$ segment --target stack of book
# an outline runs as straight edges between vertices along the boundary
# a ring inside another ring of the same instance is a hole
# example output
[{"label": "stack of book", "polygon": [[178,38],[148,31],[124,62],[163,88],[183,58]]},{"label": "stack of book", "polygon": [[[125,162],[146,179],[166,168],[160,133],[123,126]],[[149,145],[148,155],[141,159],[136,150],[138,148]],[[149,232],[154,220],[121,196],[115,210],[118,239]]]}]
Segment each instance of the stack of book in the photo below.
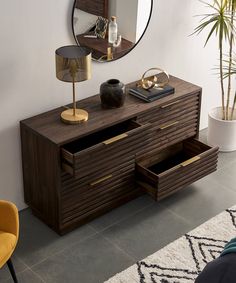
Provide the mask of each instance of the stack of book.
[{"label": "stack of book", "polygon": [[129,93],[134,96],[144,101],[148,102],[152,102],[156,100],[172,94],[174,94],[175,90],[172,86],[168,85],[163,88],[154,88],[147,90],[144,89],[140,87],[135,87],[129,90]]}]

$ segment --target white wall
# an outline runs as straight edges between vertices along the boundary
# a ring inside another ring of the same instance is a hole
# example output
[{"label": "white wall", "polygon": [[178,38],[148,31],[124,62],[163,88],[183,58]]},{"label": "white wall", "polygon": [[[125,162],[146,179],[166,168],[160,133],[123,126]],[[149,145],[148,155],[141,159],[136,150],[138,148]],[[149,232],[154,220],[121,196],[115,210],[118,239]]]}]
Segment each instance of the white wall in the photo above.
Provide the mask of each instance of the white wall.
[{"label": "white wall", "polygon": [[[132,42],[136,42],[137,19],[138,13],[138,0],[133,0],[129,1],[125,0],[110,0],[109,3],[110,7],[109,16],[116,16],[117,18],[118,30],[118,34],[119,34],[124,38]],[[146,0],[149,1],[151,0]]]},{"label": "white wall", "polygon": [[108,5],[109,11],[108,13],[109,17],[109,21],[111,16],[115,16],[116,14],[116,4],[117,0],[109,0]]},{"label": "white wall", "polygon": [[[0,148],[0,198],[14,201],[20,209],[24,207],[23,197],[21,165],[19,125],[20,120],[67,103],[71,101],[71,85],[57,80],[55,76],[54,50],[61,46],[74,43],[70,26],[70,17],[73,0],[26,0],[22,1],[16,0],[10,1],[2,1],[0,12],[1,23],[0,28],[0,86],[1,90]],[[103,64],[93,63],[93,76],[92,80],[78,84],[78,97],[83,98],[98,92],[100,83],[110,78],[118,78],[125,83],[139,78],[147,68],[159,66],[167,70],[171,73],[184,79],[200,85],[204,88],[203,98],[201,127],[207,127],[207,112],[211,107],[220,104],[218,82],[211,69],[217,62],[216,42],[212,42],[207,48],[203,49],[203,37],[188,36],[193,30],[197,20],[192,16],[203,12],[201,8],[202,4],[195,0],[154,0],[154,6],[153,15],[148,30],[140,43],[130,54],[115,62]]]},{"label": "white wall", "polygon": [[149,0],[138,0],[138,11],[137,20],[136,37],[136,42],[140,39],[143,34],[143,33],[146,28],[150,15],[151,5],[151,1]]}]

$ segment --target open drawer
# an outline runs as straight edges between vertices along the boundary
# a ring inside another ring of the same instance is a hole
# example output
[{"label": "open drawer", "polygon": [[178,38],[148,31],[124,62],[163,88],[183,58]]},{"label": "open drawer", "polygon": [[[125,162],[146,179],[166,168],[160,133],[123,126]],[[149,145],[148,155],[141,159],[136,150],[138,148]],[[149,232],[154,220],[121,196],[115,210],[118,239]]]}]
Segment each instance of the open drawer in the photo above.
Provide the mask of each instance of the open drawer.
[{"label": "open drawer", "polygon": [[158,201],[166,197],[187,186],[201,178],[215,171],[217,167],[218,147],[212,148],[210,146],[206,145],[195,139],[189,139],[169,147],[153,156],[139,161],[136,165],[136,173],[137,183],[156,200]]},{"label": "open drawer", "polygon": [[[129,157],[138,153],[141,149],[147,145],[150,135],[150,124],[142,125],[133,120],[128,120],[89,135],[63,146],[61,150],[62,158],[62,168],[68,173],[78,178],[97,171],[102,172],[106,170],[106,168],[110,168],[123,163]],[[135,156],[134,161],[135,163]]]}]

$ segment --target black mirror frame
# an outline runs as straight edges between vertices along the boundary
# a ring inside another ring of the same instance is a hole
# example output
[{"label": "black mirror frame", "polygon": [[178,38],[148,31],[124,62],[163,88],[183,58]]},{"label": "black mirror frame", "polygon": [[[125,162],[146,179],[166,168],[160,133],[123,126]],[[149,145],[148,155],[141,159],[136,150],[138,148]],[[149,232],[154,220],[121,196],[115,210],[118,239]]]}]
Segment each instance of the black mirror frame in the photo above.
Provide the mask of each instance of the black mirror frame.
[{"label": "black mirror frame", "polygon": [[[96,62],[102,63],[113,62],[122,58],[127,55],[139,44],[147,30],[148,26],[149,26],[153,11],[154,0],[151,0],[151,7],[149,19],[148,19],[146,27],[144,30],[142,35],[137,42],[128,52],[116,59],[114,59],[106,61],[100,61],[92,57],[92,60]],[[74,15],[74,10],[76,5],[76,1],[78,0],[74,0],[74,2],[72,10],[71,22],[72,30],[75,41],[78,46],[80,46],[80,45],[76,37],[74,29],[74,23],[73,19]]]}]

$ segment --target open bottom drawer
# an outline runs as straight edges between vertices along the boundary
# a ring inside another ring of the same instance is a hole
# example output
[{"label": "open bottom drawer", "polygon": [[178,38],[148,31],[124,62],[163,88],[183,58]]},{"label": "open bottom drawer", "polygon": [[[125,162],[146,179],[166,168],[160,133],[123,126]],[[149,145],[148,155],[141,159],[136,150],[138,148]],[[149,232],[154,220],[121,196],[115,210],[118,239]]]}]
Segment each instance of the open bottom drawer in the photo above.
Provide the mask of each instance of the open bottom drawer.
[{"label": "open bottom drawer", "polygon": [[218,147],[211,148],[211,147],[195,139],[189,139],[169,147],[153,156],[142,160],[136,163],[136,173],[137,183],[152,196],[155,200],[159,201],[205,176],[213,172],[217,169]]}]

